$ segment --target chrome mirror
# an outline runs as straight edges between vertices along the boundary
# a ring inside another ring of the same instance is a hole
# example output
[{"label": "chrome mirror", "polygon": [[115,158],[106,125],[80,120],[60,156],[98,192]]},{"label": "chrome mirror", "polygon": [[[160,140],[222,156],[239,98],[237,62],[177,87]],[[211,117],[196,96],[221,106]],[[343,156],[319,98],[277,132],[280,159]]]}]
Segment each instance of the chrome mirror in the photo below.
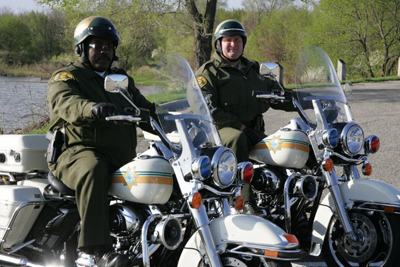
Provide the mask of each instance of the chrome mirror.
[{"label": "chrome mirror", "polygon": [[105,90],[112,93],[117,93],[121,90],[126,91],[128,87],[129,83],[129,80],[127,76],[126,75],[116,74],[112,74],[105,77]]},{"label": "chrome mirror", "polygon": [[140,110],[125,93],[127,92],[128,87],[129,83],[129,79],[128,76],[119,74],[110,74],[105,77],[105,79],[104,86],[106,91],[112,93],[120,93],[135,109],[135,115],[138,116],[140,115]]},{"label": "chrome mirror", "polygon": [[281,91],[282,96],[284,94],[284,90],[281,84],[282,83],[283,75],[283,69],[278,63],[274,62],[264,62],[260,64],[260,69],[259,71],[260,75],[265,76],[271,78],[276,81],[277,81]]}]

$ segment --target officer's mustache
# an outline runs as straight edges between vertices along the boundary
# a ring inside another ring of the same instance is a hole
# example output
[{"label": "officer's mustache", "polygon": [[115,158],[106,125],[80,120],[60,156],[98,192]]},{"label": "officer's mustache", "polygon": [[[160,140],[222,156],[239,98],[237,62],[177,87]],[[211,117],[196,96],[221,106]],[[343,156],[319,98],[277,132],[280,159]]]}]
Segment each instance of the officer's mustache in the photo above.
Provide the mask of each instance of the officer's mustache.
[{"label": "officer's mustache", "polygon": [[106,55],[103,55],[96,58],[98,60],[102,60],[107,59],[105,60],[111,61],[112,59],[112,58]]}]

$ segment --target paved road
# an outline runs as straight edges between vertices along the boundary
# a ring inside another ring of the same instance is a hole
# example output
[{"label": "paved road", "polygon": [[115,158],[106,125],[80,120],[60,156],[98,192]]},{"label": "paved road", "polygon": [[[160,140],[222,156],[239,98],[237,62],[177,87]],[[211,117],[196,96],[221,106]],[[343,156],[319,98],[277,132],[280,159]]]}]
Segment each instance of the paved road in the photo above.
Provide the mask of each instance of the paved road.
[{"label": "paved road", "polygon": [[[380,151],[370,157],[370,161],[373,167],[373,172],[371,178],[386,182],[400,189],[400,144],[399,140],[400,122],[400,81],[389,81],[381,83],[362,83],[353,85],[353,95],[348,98],[355,121],[363,128],[365,137],[371,134],[377,134],[381,141]],[[272,109],[264,115],[267,130],[267,134],[272,134],[280,128],[288,123],[291,118],[298,117],[297,113],[277,111]],[[293,267],[322,267],[326,266],[321,258],[316,258],[309,257],[302,262],[293,263]],[[138,149],[139,151],[143,151],[147,146],[145,141],[141,140]]]}]

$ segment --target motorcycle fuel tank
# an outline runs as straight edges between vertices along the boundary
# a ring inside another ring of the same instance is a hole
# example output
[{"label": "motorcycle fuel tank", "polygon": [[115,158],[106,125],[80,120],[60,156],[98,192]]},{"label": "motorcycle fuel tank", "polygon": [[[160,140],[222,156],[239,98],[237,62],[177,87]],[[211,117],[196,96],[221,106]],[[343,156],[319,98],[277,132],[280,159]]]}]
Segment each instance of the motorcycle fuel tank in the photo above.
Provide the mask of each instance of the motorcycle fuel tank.
[{"label": "motorcycle fuel tank", "polygon": [[160,157],[151,157],[147,156],[136,158],[116,171],[111,177],[111,185],[109,189],[109,194],[120,198],[129,201],[146,204],[163,204],[167,202],[172,194],[173,184],[173,170],[168,161]]},{"label": "motorcycle fuel tank", "polygon": [[250,159],[270,165],[278,166],[288,168],[302,168],[308,160],[310,145],[307,135],[301,131],[284,128],[271,135],[268,136],[255,145],[252,149],[249,155]]}]

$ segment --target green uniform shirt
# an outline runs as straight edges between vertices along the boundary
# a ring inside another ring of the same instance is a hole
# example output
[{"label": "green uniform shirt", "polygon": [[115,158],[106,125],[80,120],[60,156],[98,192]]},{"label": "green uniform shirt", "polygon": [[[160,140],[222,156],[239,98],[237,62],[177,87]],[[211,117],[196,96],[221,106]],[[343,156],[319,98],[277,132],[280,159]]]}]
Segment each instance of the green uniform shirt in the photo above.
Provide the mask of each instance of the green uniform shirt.
[{"label": "green uniform shirt", "polygon": [[[64,68],[55,72],[49,81],[47,95],[47,100],[49,104],[51,130],[64,127],[65,131],[65,147],[68,148],[78,145],[96,148],[108,156],[116,160],[114,164],[121,165],[126,163],[134,157],[137,140],[135,125],[118,125],[113,122],[101,121],[92,119],[91,114],[91,109],[94,104],[101,102],[107,102],[115,104],[119,112],[123,112],[124,108],[132,106],[129,103],[124,97],[117,93],[111,93],[104,90],[104,78],[90,68],[79,60]],[[153,110],[154,105],[145,99],[144,97],[135,86],[133,78],[129,77],[129,83],[128,92],[136,106]],[[108,69],[107,74],[115,73],[115,71]]]},{"label": "green uniform shirt", "polygon": [[267,111],[271,107],[291,111],[295,110],[292,103],[280,103],[272,106],[264,99],[254,97],[254,91],[262,91],[268,93],[275,89],[280,89],[277,82],[265,77],[259,75],[259,64],[242,57],[241,62],[243,68],[239,69],[232,66],[222,59],[218,53],[214,53],[211,59],[202,66],[196,73],[199,84],[204,94],[212,94],[212,104],[215,109],[213,113],[213,117],[219,129],[226,127],[232,127],[239,130],[243,124],[254,129],[257,116]]}]

